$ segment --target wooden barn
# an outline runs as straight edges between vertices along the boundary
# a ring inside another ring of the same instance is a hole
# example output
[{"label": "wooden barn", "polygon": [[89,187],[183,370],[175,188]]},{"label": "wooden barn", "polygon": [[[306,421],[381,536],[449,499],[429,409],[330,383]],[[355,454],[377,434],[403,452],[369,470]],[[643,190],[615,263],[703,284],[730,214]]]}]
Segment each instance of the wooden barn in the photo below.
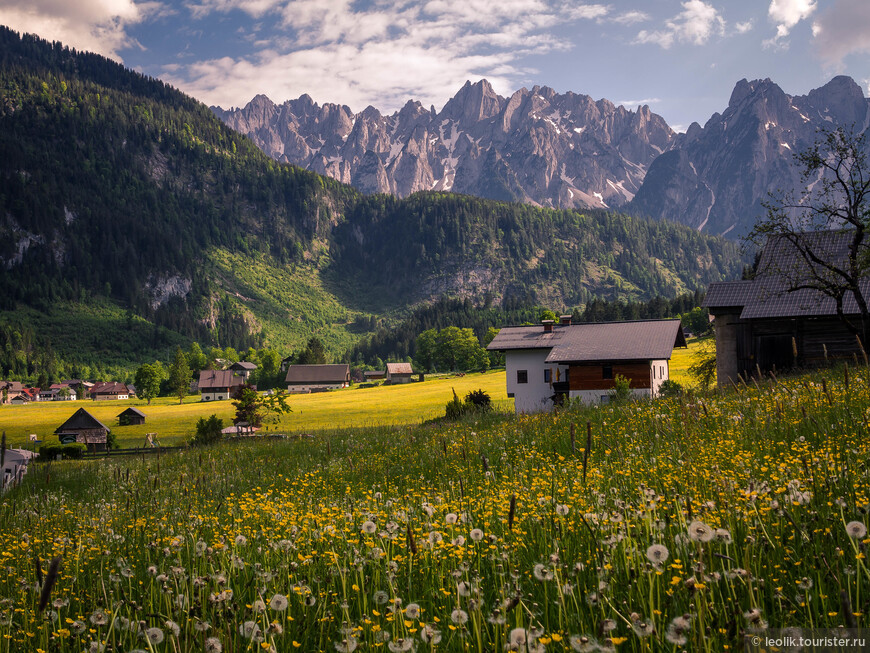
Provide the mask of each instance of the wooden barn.
[{"label": "wooden barn", "polygon": [[99,421],[84,408],[80,408],[65,422],[54,431],[63,444],[75,442],[87,444],[89,450],[105,451],[107,447],[107,439],[110,429]]},{"label": "wooden barn", "polygon": [[395,363],[386,363],[386,383],[391,385],[408,383],[412,382],[413,369],[411,364],[406,362],[399,362]]},{"label": "wooden barn", "polygon": [[350,383],[350,370],[348,364],[314,364],[310,365],[292,365],[288,367],[286,378],[288,393],[302,393],[317,392],[348,387]]},{"label": "wooden barn", "polygon": [[146,419],[146,415],[138,409],[134,407],[129,407],[117,416],[118,420],[120,426],[139,425],[145,424]]},{"label": "wooden barn", "polygon": [[[837,315],[836,301],[816,288],[802,287],[811,284],[811,278],[805,261],[794,246],[783,238],[769,240],[762,252],[754,280],[711,283],[704,302],[715,323],[718,386],[723,387],[758,374],[819,366],[837,359],[853,360],[857,356],[863,358],[860,341]],[[842,261],[850,239],[849,232],[820,232],[804,235],[814,240],[814,249],[831,262]],[[859,311],[854,296],[848,291],[843,299],[843,311],[846,317],[859,318]],[[870,279],[860,284],[864,297],[870,297]]]}]

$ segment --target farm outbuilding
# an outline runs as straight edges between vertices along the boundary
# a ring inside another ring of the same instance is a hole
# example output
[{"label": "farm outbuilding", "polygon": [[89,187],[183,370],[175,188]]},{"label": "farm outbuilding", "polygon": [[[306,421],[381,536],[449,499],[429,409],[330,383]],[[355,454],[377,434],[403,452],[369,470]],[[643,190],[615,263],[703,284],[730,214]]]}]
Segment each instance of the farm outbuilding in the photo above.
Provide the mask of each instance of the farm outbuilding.
[{"label": "farm outbuilding", "polygon": [[[714,320],[718,386],[723,387],[758,374],[819,366],[836,359],[854,360],[856,356],[863,360],[862,346],[857,337],[838,316],[835,299],[815,288],[808,264],[793,245],[783,238],[769,240],[761,254],[754,279],[711,283],[704,302]],[[803,238],[812,239],[814,248],[833,264],[842,265],[849,246],[849,232],[833,232],[806,233]],[[860,324],[858,305],[851,291],[846,291],[841,302],[844,317]],[[864,297],[870,297],[870,279],[864,279],[860,285]]]},{"label": "farm outbuilding", "polygon": [[397,384],[410,383],[412,380],[413,370],[411,364],[406,362],[401,362],[397,363],[386,363],[386,383],[391,384]]},{"label": "farm outbuilding", "polygon": [[55,432],[63,444],[74,442],[86,444],[88,448],[98,451],[105,451],[107,447],[107,441],[110,429],[83,408],[79,408],[66,422],[57,428]]},{"label": "farm outbuilding", "polygon": [[120,426],[139,425],[144,424],[147,416],[138,409],[134,407],[129,407],[117,416]]},{"label": "farm outbuilding", "polygon": [[350,383],[350,369],[348,364],[315,364],[313,365],[293,365],[289,366],[285,380],[288,392],[297,393],[317,392],[348,387]]}]

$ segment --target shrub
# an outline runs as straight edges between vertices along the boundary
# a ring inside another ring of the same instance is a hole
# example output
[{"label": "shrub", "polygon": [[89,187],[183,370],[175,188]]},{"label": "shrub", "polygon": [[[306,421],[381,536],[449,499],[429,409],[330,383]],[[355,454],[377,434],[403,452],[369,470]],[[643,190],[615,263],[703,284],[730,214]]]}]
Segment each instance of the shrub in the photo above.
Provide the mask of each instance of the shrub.
[{"label": "shrub", "polygon": [[111,431],[107,432],[106,449],[115,449],[117,442],[117,438],[116,434]]},{"label": "shrub", "polygon": [[466,394],[464,402],[467,406],[472,407],[475,411],[482,412],[487,412],[492,409],[491,397],[482,389],[477,389]]},{"label": "shrub", "polygon": [[46,444],[39,447],[39,458],[42,460],[54,460],[58,454],[62,454],[65,445],[59,444]]},{"label": "shrub", "polygon": [[467,414],[474,413],[484,413],[490,411],[492,407],[490,396],[482,389],[468,392],[462,401],[453,390],[453,399],[446,406],[445,417],[448,419],[457,419]]},{"label": "shrub", "polygon": [[618,373],[614,378],[614,388],[610,395],[610,401],[614,403],[625,403],[631,398],[630,379]]},{"label": "shrub", "polygon": [[675,381],[668,379],[662,383],[659,389],[659,396],[663,398],[672,398],[682,396],[683,392],[683,388],[682,385]]},{"label": "shrub", "polygon": [[197,423],[196,428],[196,433],[189,443],[196,445],[202,445],[211,444],[218,441],[222,438],[223,420],[214,414],[207,418],[200,418]]},{"label": "shrub", "polygon": [[87,450],[87,446],[83,443],[69,443],[71,444],[62,445],[62,453],[64,458],[75,459],[81,459]]}]

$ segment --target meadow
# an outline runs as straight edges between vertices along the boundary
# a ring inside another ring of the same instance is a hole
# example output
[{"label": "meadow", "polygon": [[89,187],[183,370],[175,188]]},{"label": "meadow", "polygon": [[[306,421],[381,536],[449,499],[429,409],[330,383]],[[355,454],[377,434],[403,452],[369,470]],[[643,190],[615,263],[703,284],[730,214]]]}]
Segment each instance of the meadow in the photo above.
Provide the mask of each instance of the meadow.
[{"label": "meadow", "polygon": [[[294,441],[240,441],[142,459],[75,461],[36,466],[0,506],[0,556],[7,573],[0,578],[0,651],[414,651],[719,651],[743,649],[743,634],[770,627],[867,627],[870,581],[866,558],[870,479],[866,433],[870,416],[870,369],[842,369],[745,385],[728,392],[589,409],[572,406],[558,413],[520,417],[498,412],[453,423],[341,429]],[[59,557],[62,565],[54,575],[48,562]]]},{"label": "meadow", "polygon": [[[483,389],[490,394],[496,406],[507,408],[505,373],[501,371],[430,377],[422,383],[364,388],[354,385],[349,388],[325,393],[291,395],[289,401],[292,412],[265,426],[262,431],[298,435],[337,429],[414,424],[443,415],[446,403],[452,398],[454,389],[461,398],[471,390]],[[196,395],[187,397],[181,405],[176,398],[163,397],[153,400],[149,407],[144,400],[97,402],[93,401],[49,402],[22,406],[0,406],[0,431],[6,431],[9,447],[29,446],[29,433],[35,433],[42,442],[56,443],[55,430],[79,408],[83,407],[115,432],[118,447],[144,447],[147,433],[156,433],[161,445],[168,446],[184,444],[194,432],[197,419],[215,414],[231,426],[235,410],[232,401],[202,402]],[[142,425],[118,426],[117,415],[129,406],[135,406],[146,414],[146,423]]]}]

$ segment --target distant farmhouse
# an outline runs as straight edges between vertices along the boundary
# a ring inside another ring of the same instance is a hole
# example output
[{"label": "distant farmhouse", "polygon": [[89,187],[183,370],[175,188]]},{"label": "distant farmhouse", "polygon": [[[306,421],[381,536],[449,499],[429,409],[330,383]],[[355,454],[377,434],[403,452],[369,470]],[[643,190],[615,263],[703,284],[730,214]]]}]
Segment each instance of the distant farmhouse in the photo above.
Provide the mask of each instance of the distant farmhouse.
[{"label": "distant farmhouse", "polygon": [[285,380],[287,384],[288,392],[297,393],[317,392],[348,387],[350,383],[350,370],[348,364],[322,364],[320,365],[289,365]]},{"label": "distant farmhouse", "polygon": [[242,378],[246,384],[252,372],[257,369],[257,365],[253,363],[245,361],[241,361],[232,364],[228,369],[238,376]]},{"label": "distant farmhouse", "polygon": [[15,400],[21,397],[25,394],[23,384],[17,381],[8,381],[0,380],[0,404],[13,404]]},{"label": "distant farmhouse", "polygon": [[107,447],[107,439],[110,429],[83,408],[80,408],[65,422],[55,431],[61,442],[65,444],[73,442],[84,443],[91,449],[99,451],[105,451]]},{"label": "distant farmhouse", "polygon": [[413,371],[411,363],[401,362],[403,363],[386,363],[386,384],[397,384],[410,383],[412,380]]},{"label": "distant farmhouse", "polygon": [[[828,359],[852,359],[855,355],[863,356],[857,338],[838,317],[835,299],[816,289],[806,287],[790,290],[811,281],[808,265],[793,244],[782,238],[774,238],[768,241],[761,254],[754,280],[711,283],[704,302],[715,323],[718,386],[722,387],[757,374],[821,365]],[[848,232],[831,232],[806,233],[805,238],[812,239],[814,249],[825,256],[826,260],[839,264],[844,260],[851,236]],[[843,299],[843,313],[860,324],[860,315],[854,295],[847,291]],[[860,283],[864,297],[870,297],[870,278]]]},{"label": "distant farmhouse", "polygon": [[244,377],[237,374],[233,371],[229,370],[202,370],[199,377],[198,388],[201,395],[201,402],[214,401],[230,399],[238,388],[244,385],[245,381]]},{"label": "distant farmhouse", "polygon": [[96,383],[90,390],[91,399],[98,401],[113,400],[126,400],[130,398],[131,392],[126,384],[117,382]]},{"label": "distant farmhouse", "polygon": [[607,402],[615,386],[614,377],[621,375],[629,379],[631,392],[636,397],[655,397],[663,382],[669,378],[669,361],[675,346],[687,346],[679,320],[655,320],[603,323],[571,324],[570,316],[562,316],[558,325],[552,320],[544,320],[541,325],[502,328],[486,349],[505,352],[508,396],[514,398],[516,413],[548,412],[556,404],[567,398],[576,398],[590,404]]}]

